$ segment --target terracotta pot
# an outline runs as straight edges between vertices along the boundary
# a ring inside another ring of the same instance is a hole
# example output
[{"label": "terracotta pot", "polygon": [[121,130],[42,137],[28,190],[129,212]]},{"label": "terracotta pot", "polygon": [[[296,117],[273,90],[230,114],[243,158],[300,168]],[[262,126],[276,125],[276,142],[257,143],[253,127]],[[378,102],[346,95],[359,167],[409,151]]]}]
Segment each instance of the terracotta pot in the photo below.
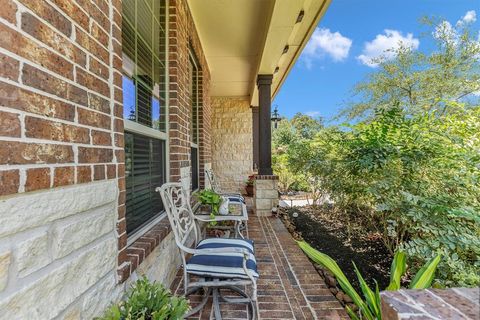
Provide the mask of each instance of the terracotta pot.
[{"label": "terracotta pot", "polygon": [[245,189],[248,197],[249,195],[250,197],[253,196],[254,192],[254,186],[252,185],[246,185]]}]

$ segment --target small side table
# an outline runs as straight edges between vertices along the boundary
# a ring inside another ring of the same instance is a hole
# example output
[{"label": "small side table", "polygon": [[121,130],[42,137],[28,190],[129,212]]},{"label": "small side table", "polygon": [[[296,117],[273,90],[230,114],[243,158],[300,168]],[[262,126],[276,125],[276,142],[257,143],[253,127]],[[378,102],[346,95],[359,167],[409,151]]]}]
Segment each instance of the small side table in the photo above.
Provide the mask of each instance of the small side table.
[{"label": "small side table", "polygon": [[245,239],[241,231],[242,225],[247,223],[248,219],[248,215],[246,205],[243,203],[229,203],[229,215],[221,215],[219,214],[214,217],[216,218],[211,218],[209,214],[196,214],[195,217],[198,220],[204,222],[213,222],[230,221],[234,221],[234,226],[235,238],[241,237],[239,238]]}]

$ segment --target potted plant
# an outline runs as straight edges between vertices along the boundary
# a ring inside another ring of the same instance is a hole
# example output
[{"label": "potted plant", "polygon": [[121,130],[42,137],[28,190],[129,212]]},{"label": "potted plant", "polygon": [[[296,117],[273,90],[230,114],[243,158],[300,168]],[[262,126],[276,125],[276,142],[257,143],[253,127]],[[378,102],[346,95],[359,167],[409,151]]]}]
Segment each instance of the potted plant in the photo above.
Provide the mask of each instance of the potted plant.
[{"label": "potted plant", "polygon": [[215,192],[215,191],[208,189],[198,192],[198,198],[200,202],[203,206],[207,206],[212,210],[208,210],[212,218],[218,214],[224,214],[222,215],[228,214],[228,199],[225,198]]},{"label": "potted plant", "polygon": [[188,302],[184,297],[174,295],[160,283],[154,282],[150,282],[145,276],[134,283],[130,290],[127,293],[126,299],[117,304],[113,305],[106,311],[102,317],[94,319],[101,320],[113,320],[136,319],[154,320],[155,319],[183,319],[186,314],[190,309]]},{"label": "potted plant", "polygon": [[247,196],[253,196],[254,192],[254,175],[250,175],[247,180],[245,184],[245,189]]}]

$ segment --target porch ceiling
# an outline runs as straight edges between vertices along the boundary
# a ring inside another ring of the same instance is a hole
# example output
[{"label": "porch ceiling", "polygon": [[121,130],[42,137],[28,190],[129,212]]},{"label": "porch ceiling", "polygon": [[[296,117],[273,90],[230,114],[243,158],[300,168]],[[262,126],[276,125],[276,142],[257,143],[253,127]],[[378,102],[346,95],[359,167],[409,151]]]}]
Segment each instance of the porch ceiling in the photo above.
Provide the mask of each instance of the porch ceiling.
[{"label": "porch ceiling", "polygon": [[[258,74],[274,74],[272,89],[272,98],[276,94],[328,6],[331,0],[187,0],[204,50],[211,74],[211,96],[240,96],[249,97],[252,105],[258,105],[258,94],[255,83]],[[297,23],[297,19],[301,10],[305,10],[301,23]],[[287,52],[283,53],[286,44],[290,47]]]}]

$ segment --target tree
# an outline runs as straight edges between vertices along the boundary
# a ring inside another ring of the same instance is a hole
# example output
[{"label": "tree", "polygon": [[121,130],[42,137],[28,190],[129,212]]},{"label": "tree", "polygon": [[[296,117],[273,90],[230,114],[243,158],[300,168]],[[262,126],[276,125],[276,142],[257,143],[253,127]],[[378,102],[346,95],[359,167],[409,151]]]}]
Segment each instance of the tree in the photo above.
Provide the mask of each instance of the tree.
[{"label": "tree", "polygon": [[479,97],[474,95],[480,91],[480,42],[476,39],[477,35],[471,32],[468,25],[464,25],[453,27],[448,21],[436,21],[425,18],[424,23],[434,29],[431,34],[436,47],[432,53],[426,54],[402,45],[397,49],[392,49],[396,57],[393,61],[381,56],[373,62],[378,63],[378,70],[368,76],[366,81],[359,83],[353,91],[357,100],[340,114],[350,119],[366,117],[371,119],[377,110],[388,110],[392,108],[401,108],[405,114],[409,115],[436,110],[438,116],[448,113],[459,111],[456,104],[462,102],[467,106],[478,105]]},{"label": "tree", "polygon": [[292,119],[291,123],[299,137],[306,139],[312,139],[318,131],[323,128],[323,120],[320,118],[316,118],[300,113],[296,113]]},{"label": "tree", "polygon": [[273,130],[272,135],[272,149],[274,153],[277,153],[284,149],[288,148],[288,146],[294,142],[298,137],[296,133],[294,128],[289,120],[284,117],[278,124],[277,128]]}]

